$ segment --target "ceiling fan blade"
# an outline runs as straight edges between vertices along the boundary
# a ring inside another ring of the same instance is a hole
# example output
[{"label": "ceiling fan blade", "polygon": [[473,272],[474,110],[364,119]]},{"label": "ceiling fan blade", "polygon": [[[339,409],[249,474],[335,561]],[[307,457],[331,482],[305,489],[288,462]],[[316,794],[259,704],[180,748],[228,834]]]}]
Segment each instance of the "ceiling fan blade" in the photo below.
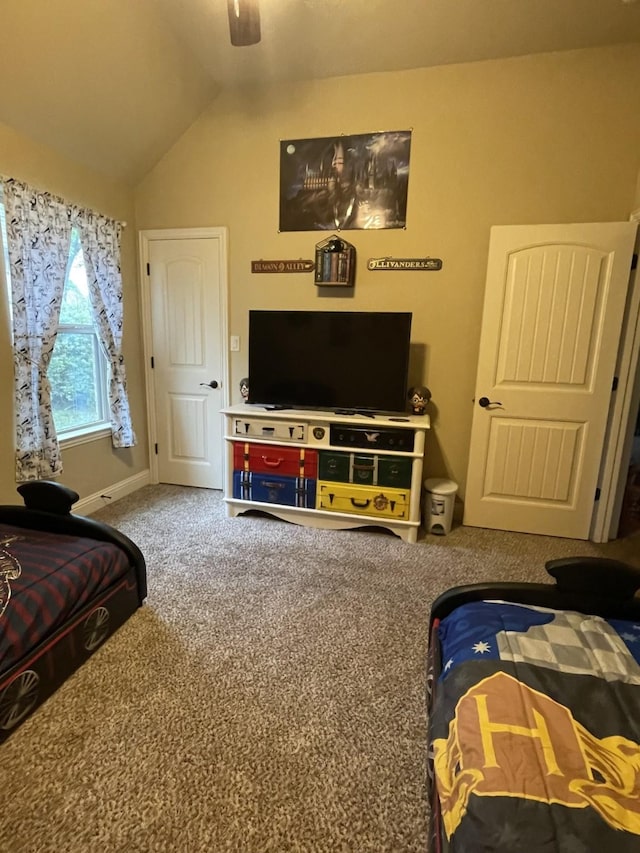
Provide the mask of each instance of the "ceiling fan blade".
[{"label": "ceiling fan blade", "polygon": [[227,0],[230,35],[232,46],[248,46],[260,42],[261,37],[259,4],[258,0]]}]

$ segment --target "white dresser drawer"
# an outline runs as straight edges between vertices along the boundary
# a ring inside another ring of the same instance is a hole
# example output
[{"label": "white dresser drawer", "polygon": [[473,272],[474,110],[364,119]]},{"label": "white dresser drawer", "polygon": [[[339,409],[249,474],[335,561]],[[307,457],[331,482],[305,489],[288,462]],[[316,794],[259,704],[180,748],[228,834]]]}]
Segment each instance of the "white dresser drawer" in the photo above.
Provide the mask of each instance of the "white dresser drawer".
[{"label": "white dresser drawer", "polygon": [[248,438],[271,439],[279,441],[306,442],[308,425],[297,421],[273,420],[249,417],[245,418],[235,417],[232,423],[233,436]]}]

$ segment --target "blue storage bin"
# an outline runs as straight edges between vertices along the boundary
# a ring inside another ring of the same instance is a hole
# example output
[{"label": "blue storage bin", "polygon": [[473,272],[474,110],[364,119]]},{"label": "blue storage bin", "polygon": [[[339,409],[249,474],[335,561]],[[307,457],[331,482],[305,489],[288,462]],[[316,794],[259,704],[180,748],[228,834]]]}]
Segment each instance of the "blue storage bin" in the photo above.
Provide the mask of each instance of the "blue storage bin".
[{"label": "blue storage bin", "polygon": [[233,471],[233,497],[237,499],[300,507],[315,508],[316,494],[316,479],[240,471]]}]

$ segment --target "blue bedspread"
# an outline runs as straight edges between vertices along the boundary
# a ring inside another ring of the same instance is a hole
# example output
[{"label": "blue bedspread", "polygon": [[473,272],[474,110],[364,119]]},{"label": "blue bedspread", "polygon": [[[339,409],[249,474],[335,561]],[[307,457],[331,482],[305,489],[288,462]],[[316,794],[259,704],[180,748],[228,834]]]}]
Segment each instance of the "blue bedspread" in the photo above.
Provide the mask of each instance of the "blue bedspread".
[{"label": "blue bedspread", "polygon": [[433,689],[430,729],[432,764],[439,804],[437,839],[441,850],[470,852],[479,851],[543,853],[601,850],[629,853],[640,851],[640,624],[542,608],[498,602],[475,602],[461,606],[438,625],[441,671]]}]

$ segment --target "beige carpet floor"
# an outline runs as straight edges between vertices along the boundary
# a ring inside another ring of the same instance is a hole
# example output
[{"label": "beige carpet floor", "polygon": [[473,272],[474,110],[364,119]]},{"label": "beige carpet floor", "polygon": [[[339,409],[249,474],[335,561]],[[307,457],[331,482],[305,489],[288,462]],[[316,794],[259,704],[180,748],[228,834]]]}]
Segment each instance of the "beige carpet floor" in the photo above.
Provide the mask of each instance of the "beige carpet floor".
[{"label": "beige carpet floor", "polygon": [[604,554],[640,565],[640,540],[637,536],[605,545],[460,527],[444,537],[427,536],[412,547],[385,531],[323,531],[294,526],[259,514],[227,519],[220,492],[151,485],[96,514],[137,541],[148,561],[149,597],[145,606],[0,748],[0,853],[113,853],[117,851],[279,853],[417,853],[426,849],[427,819],[425,772],[425,658],[429,609],[434,596],[452,585],[485,580],[546,580],[544,561],[574,554]]}]

